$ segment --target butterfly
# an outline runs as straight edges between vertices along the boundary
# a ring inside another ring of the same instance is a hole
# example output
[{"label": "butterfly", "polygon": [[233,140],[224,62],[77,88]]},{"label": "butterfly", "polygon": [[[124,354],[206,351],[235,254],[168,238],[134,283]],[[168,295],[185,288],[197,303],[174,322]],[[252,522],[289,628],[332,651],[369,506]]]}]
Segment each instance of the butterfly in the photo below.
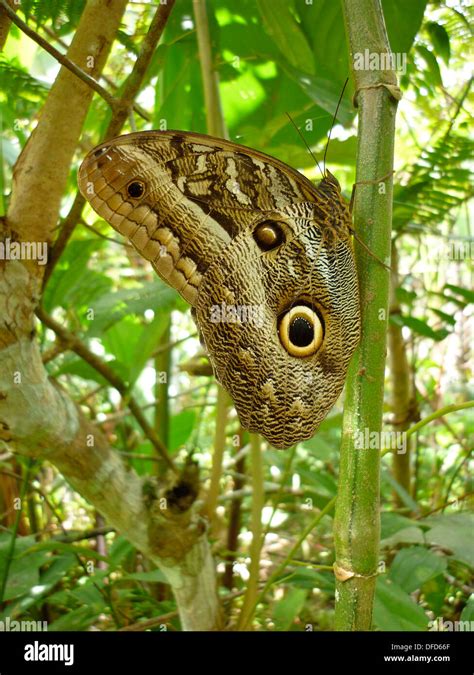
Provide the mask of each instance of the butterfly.
[{"label": "butterfly", "polygon": [[336,178],[327,169],[316,187],[305,176],[274,157],[226,140],[184,131],[146,131],[121,136],[96,147],[85,158],[79,170],[79,188],[96,212],[131,243],[165,282],[176,289],[189,304],[216,377],[232,397],[243,427],[261,434],[273,447],[284,448],[311,437],[342,392],[348,364],[360,338],[360,315],[358,282],[351,237],[351,216]]}]

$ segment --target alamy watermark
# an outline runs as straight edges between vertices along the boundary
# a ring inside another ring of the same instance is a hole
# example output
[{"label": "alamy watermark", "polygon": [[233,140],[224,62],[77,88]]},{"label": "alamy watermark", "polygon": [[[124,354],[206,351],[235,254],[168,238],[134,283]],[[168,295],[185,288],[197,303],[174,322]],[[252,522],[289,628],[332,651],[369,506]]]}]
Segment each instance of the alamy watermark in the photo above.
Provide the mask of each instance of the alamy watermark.
[{"label": "alamy watermark", "polygon": [[406,432],[400,431],[371,431],[368,427],[363,430],[354,432],[353,437],[355,449],[365,450],[372,449],[383,450],[387,449],[396,451],[396,454],[406,454],[407,444],[407,437]]},{"label": "alamy watermark", "polygon": [[39,631],[46,632],[48,629],[48,622],[35,620],[28,621],[24,620],[19,621],[7,617],[3,620],[0,620],[0,632],[24,632]]},{"label": "alamy watermark", "polygon": [[377,52],[371,52],[367,48],[362,52],[356,52],[353,57],[354,61],[354,70],[374,71],[391,70],[396,71],[402,74],[406,73],[407,53]]},{"label": "alamy watermark", "polygon": [[210,319],[211,323],[252,323],[262,328],[264,321],[264,315],[262,305],[230,305],[223,302],[219,305],[213,305],[210,310]]},{"label": "alamy watermark", "polygon": [[474,259],[474,240],[456,240],[454,241],[449,241],[433,249],[430,257],[431,257],[437,260],[461,261]]},{"label": "alamy watermark", "polygon": [[36,260],[39,265],[46,265],[48,258],[48,246],[47,242],[36,242],[20,241],[22,242],[12,241],[9,237],[4,241],[0,241],[0,260]]},{"label": "alamy watermark", "polygon": [[436,619],[428,623],[428,631],[447,632],[474,632],[474,621],[470,620],[460,621],[452,621],[446,620],[441,617],[437,617]]},{"label": "alamy watermark", "polygon": [[405,259],[401,262],[399,271],[401,275],[408,274],[423,274],[427,272],[437,273],[441,267],[449,266],[460,266],[474,260],[474,240],[467,238],[453,238],[442,242],[432,239],[426,242],[426,245],[422,255],[416,261],[410,261]]}]

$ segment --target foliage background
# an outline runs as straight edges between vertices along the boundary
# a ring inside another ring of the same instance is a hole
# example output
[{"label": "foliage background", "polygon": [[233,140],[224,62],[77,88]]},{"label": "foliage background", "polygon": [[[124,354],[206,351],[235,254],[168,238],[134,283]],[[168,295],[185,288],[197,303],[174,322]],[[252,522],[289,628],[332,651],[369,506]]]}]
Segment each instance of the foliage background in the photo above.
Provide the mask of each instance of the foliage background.
[{"label": "foliage background", "polygon": [[[392,51],[407,54],[407,70],[399,79],[404,96],[398,111],[393,239],[399,263],[393,290],[391,325],[401,331],[411,391],[407,425],[445,406],[472,400],[472,239],[468,209],[470,189],[468,166],[473,144],[468,135],[470,83],[465,54],[471,31],[467,2],[382,1]],[[43,307],[107,362],[108,366],[127,383],[171,455],[181,464],[189,454],[200,463],[203,494],[209,483],[216,421],[216,385],[209,375],[187,307],[174,291],[167,288],[91,209],[86,209],[44,290]],[[0,617],[48,620],[50,629],[128,628],[143,618],[156,618],[154,629],[180,629],[175,604],[164,577],[75,492],[49,463],[20,460],[4,448],[0,457],[0,576],[5,602]],[[317,156],[321,158],[340,92],[350,69],[340,5],[331,1],[213,0],[209,5],[211,37],[224,117],[230,138],[278,157],[317,180],[319,173],[285,113],[289,112]],[[380,630],[427,630],[432,620],[474,620],[474,603],[470,588],[474,543],[472,513],[472,417],[467,409],[437,419],[416,433],[401,481],[389,454],[383,459],[381,561],[374,613],[374,626]],[[342,404],[337,405],[314,438],[285,453],[264,446],[266,535],[259,574],[264,582],[286,558],[303,528],[336,495]],[[177,0],[136,102],[146,116],[135,115],[127,130],[169,127],[206,133],[205,106],[191,0]],[[328,513],[287,563],[257,608],[253,626],[260,630],[331,630],[334,604],[332,517]],[[230,620],[236,616],[248,576],[252,490],[248,476],[248,441],[233,410],[228,413],[220,497],[211,537],[223,595],[238,592],[225,606]],[[40,326],[40,337],[49,375],[59,381],[104,430],[118,451],[140,475],[158,475],[163,467],[118,392],[92,366],[59,343],[52,332]],[[13,165],[34,126],[59,67],[55,60],[13,26],[0,62],[1,180],[3,206],[9,201]],[[146,3],[130,3],[101,83],[114,92],[130,71],[154,8]],[[58,49],[68,45],[85,3],[66,0],[23,0],[20,14]],[[339,112],[328,154],[328,167],[339,179],[349,197],[354,180],[357,118],[350,83]],[[109,108],[99,96],[94,96],[61,210],[65,219],[77,192],[77,167],[87,151],[100,141],[110,120]],[[395,429],[394,393],[400,373],[386,371],[386,430]],[[13,505],[15,496],[25,496],[26,507],[20,512]],[[463,257],[455,256],[453,244],[462,244]],[[205,375],[196,374],[196,359]]]}]

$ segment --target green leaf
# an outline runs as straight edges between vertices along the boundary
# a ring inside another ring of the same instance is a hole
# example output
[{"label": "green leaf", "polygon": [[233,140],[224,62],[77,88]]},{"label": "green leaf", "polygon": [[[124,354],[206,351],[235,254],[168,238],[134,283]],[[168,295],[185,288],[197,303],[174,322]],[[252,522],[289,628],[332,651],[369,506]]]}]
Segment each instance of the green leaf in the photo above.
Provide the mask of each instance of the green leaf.
[{"label": "green leaf", "polygon": [[85,631],[96,620],[103,610],[103,607],[97,607],[86,605],[69,611],[48,625],[48,631]]},{"label": "green leaf", "polygon": [[374,604],[374,612],[373,614],[374,622],[378,629],[385,631],[422,631],[427,629],[428,623],[428,618],[425,613],[400,586],[387,578],[379,577],[377,583]]},{"label": "green leaf", "polygon": [[433,330],[425,321],[414,317],[401,314],[395,314],[390,317],[390,322],[396,325],[409,327],[413,332],[436,341],[440,341],[446,338],[451,333],[446,329]]},{"label": "green leaf", "polygon": [[426,543],[422,529],[418,525],[418,527],[413,524],[412,526],[401,529],[389,536],[381,540],[380,545],[383,548],[392,549],[401,544],[424,544]]},{"label": "green leaf", "polygon": [[[34,536],[18,537],[15,542],[15,547],[9,567],[4,599],[9,600],[23,595],[29,592],[33,586],[39,585],[40,569],[49,558],[49,553],[45,551],[33,551],[32,549],[35,544]],[[5,533],[0,538],[0,582],[4,578],[7,568],[11,542],[11,537],[10,533]]]},{"label": "green leaf", "polygon": [[[58,368],[50,372],[54,378],[64,374],[75,375],[85,380],[89,380],[103,386],[109,387],[110,383],[94,368],[85,361],[83,361],[80,357],[70,353],[65,355],[63,364]],[[125,379],[126,371],[117,361],[113,360],[107,362],[108,367]]]},{"label": "green leaf", "polygon": [[408,53],[421,26],[423,17],[428,0],[382,0],[382,5],[390,46],[394,53]]},{"label": "green leaf", "polygon": [[132,580],[146,582],[156,582],[168,584],[169,583],[166,577],[162,571],[158,569],[153,570],[145,572],[138,572],[124,575],[123,579]]},{"label": "green leaf", "polygon": [[389,512],[383,512],[381,515],[381,538],[385,539],[395,534],[400,531],[408,528],[417,525],[417,522],[410,519],[397,513]]},{"label": "green leaf", "polygon": [[139,376],[148,361],[156,349],[160,339],[169,323],[169,314],[164,312],[160,312],[155,315],[154,319],[143,328],[132,352],[133,361],[131,365],[129,378],[130,384],[133,384]]},{"label": "green leaf", "polygon": [[332,414],[330,413],[323,421],[318,428],[318,434],[323,433],[334,430],[341,431],[342,419],[342,413],[338,413]]},{"label": "green leaf", "polygon": [[131,315],[142,317],[146,310],[151,310],[155,313],[162,312],[169,313],[175,306],[179,305],[179,297],[176,291],[166,286],[162,280],[154,280],[143,285],[111,291],[102,295],[90,304],[94,317],[90,324],[90,329],[87,336],[99,336],[120,320]]},{"label": "green leaf", "polygon": [[402,287],[397,287],[395,292],[397,300],[401,303],[412,305],[414,301],[417,297],[417,294],[413,291],[409,291]]},{"label": "green leaf", "polygon": [[289,629],[300,612],[303,609],[307,594],[307,591],[301,588],[289,588],[282,600],[278,601],[273,610],[273,617],[275,625],[275,629],[279,631],[285,631]]},{"label": "green leaf", "polygon": [[448,289],[452,291],[456,294],[462,296],[468,303],[474,303],[474,292],[468,289],[464,288],[451,284],[445,284],[444,289]]},{"label": "green leaf", "polygon": [[446,65],[448,65],[450,57],[450,41],[449,36],[444,26],[438,23],[429,21],[425,25],[425,26],[430,37],[435,53],[442,58]]},{"label": "green leaf", "polygon": [[333,593],[335,587],[334,576],[332,572],[320,572],[310,567],[297,567],[290,577],[285,574],[286,581],[289,585],[313,590],[315,588]]},{"label": "green leaf", "polygon": [[391,565],[388,577],[402,588],[408,593],[420,588],[424,583],[437,576],[446,570],[447,564],[446,558],[436,554],[425,547],[419,546],[413,546],[399,551]]},{"label": "green leaf", "polygon": [[435,616],[442,616],[445,604],[445,600],[448,590],[448,584],[443,573],[424,583],[421,590],[425,600],[427,602],[430,609]]},{"label": "green leaf", "polygon": [[[89,546],[83,544],[63,542],[52,539],[36,543],[29,549],[33,553],[40,551],[50,551],[57,555],[57,552],[69,553],[77,555],[82,555],[86,557],[107,562],[107,557],[102,555]],[[29,555],[29,551],[28,553],[24,553],[21,555]]]},{"label": "green leaf", "polygon": [[325,439],[320,436],[319,429],[317,434],[311,439],[307,441],[304,441],[304,447],[309,449],[312,455],[318,459],[327,461],[331,457],[334,452],[334,449],[332,445],[324,440]]},{"label": "green leaf", "polygon": [[417,45],[415,49],[421,57],[425,62],[427,66],[426,77],[433,85],[441,87],[443,83],[442,82],[441,74],[437,60],[435,56],[429,49],[422,45]]},{"label": "green leaf", "polygon": [[190,436],[193,430],[196,418],[196,413],[192,410],[185,410],[178,414],[173,416],[172,416],[170,424],[169,447],[170,453],[178,449],[183,445],[184,445]]},{"label": "green leaf", "polygon": [[203,97],[203,90],[200,69],[200,62],[197,47],[195,31],[187,34],[180,40],[179,46],[162,54],[163,60],[163,66],[155,86],[155,101],[152,128],[162,129],[162,123],[167,124],[167,120],[172,120],[172,128],[179,129],[188,129],[202,133],[206,132],[205,108]]},{"label": "green leaf", "polygon": [[467,621],[474,622],[474,594],[471,594],[466,605],[463,610],[460,617],[460,621]]},{"label": "green leaf", "polygon": [[41,572],[38,583],[29,589],[29,593],[21,598],[17,603],[11,603],[7,605],[5,615],[13,616],[19,611],[22,613],[28,609],[37,605],[42,605],[46,600],[45,596],[51,593],[54,586],[59,582],[64,579],[65,575],[69,572],[78,564],[77,557],[70,553],[56,555],[54,558],[49,557],[45,564],[48,565],[47,570]]},{"label": "green leaf", "polygon": [[282,54],[288,61],[291,66],[299,70],[303,73],[315,75],[315,70],[313,54],[304,34],[291,12],[287,3],[277,3],[273,0],[257,0],[257,5],[263,20],[263,25],[278,47]]},{"label": "green leaf", "polygon": [[449,324],[450,326],[454,326],[456,324],[456,320],[453,316],[446,313],[436,308],[431,307],[427,307],[427,308],[438,316],[445,322]]},{"label": "green leaf", "polygon": [[403,486],[399,484],[390,471],[383,467],[382,472],[382,479],[384,482],[389,484],[392,488],[399,496],[403,502],[411,511],[416,512],[419,510],[418,504],[416,502],[408,492]]},{"label": "green leaf", "polygon": [[[79,240],[70,242],[62,256],[49,281],[44,296],[44,307],[49,313],[56,307],[66,307],[77,304],[73,301],[79,297],[83,302],[82,293],[89,288],[90,298],[95,297],[94,285],[89,286],[91,273],[88,267],[91,255],[103,245],[103,241],[99,239]],[[103,285],[100,292],[103,292],[107,282],[103,276],[99,275]]]},{"label": "green leaf", "polygon": [[67,571],[79,564],[77,557],[74,553],[66,551],[62,553],[57,553],[45,572],[42,573],[40,579],[40,585],[45,587],[45,590],[49,590],[62,579]]},{"label": "green leaf", "polygon": [[125,367],[126,379],[128,382],[132,371],[136,368],[135,359],[135,353],[143,328],[139,319],[133,316],[126,316],[120,321],[111,326],[103,336],[102,341],[104,347],[108,353],[114,356],[117,361]]},{"label": "green leaf", "polygon": [[[318,76],[309,75],[288,66],[286,70],[301,87],[310,99],[316,103],[319,107],[328,112],[328,121],[332,122],[332,117],[335,113],[344,83],[344,79],[340,82],[327,79],[318,75]],[[352,105],[346,93],[340,103],[337,119],[344,125],[350,124],[354,116]]]},{"label": "green leaf", "polygon": [[322,492],[331,497],[337,494],[337,484],[333,476],[326,471],[319,471],[315,472],[314,469],[307,469],[301,468],[299,473],[304,482],[304,486],[315,486],[323,488]]},{"label": "green leaf", "polygon": [[116,567],[122,563],[126,557],[134,554],[135,550],[133,546],[126,538],[121,535],[117,535],[109,551],[109,559],[113,564]]},{"label": "green leaf", "polygon": [[423,520],[423,524],[429,525],[430,529],[425,533],[426,540],[429,544],[439,546],[451,552],[452,557],[470,566],[474,566],[474,514],[462,512],[464,513],[455,513],[430,517]]},{"label": "green leaf", "polygon": [[451,129],[432,145],[424,148],[410,170],[411,175],[407,185],[396,185],[394,191],[394,204],[393,221],[394,229],[417,232],[432,229],[438,224],[452,221],[461,205],[472,196],[472,183],[469,171],[465,166],[473,153],[473,143],[469,137],[456,133]]}]

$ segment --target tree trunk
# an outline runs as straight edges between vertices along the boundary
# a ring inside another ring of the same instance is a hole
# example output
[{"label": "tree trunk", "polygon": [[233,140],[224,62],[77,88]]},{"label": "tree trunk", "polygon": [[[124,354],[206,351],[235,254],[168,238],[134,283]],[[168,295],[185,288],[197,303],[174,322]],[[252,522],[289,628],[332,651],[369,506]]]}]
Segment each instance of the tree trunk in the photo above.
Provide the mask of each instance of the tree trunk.
[{"label": "tree trunk", "polygon": [[[183,630],[218,630],[221,621],[214,566],[205,532],[205,524],[194,508],[182,512],[173,501],[173,492],[156,486],[152,478],[145,482],[127,468],[101,432],[83,416],[78,407],[58,385],[48,379],[35,336],[34,311],[39,301],[44,267],[28,260],[1,260],[0,266],[0,438],[16,452],[26,456],[48,459],[61,471],[70,484],[103,514],[109,522],[164,571],[177,598]],[[26,242],[50,242],[57,222],[60,204],[82,127],[93,93],[85,83],[63,66],[48,96],[38,124],[15,166],[12,198],[6,219],[0,224],[2,238]],[[97,77],[104,65],[127,4],[126,0],[90,0],[86,5],[67,57],[90,75]]]}]

